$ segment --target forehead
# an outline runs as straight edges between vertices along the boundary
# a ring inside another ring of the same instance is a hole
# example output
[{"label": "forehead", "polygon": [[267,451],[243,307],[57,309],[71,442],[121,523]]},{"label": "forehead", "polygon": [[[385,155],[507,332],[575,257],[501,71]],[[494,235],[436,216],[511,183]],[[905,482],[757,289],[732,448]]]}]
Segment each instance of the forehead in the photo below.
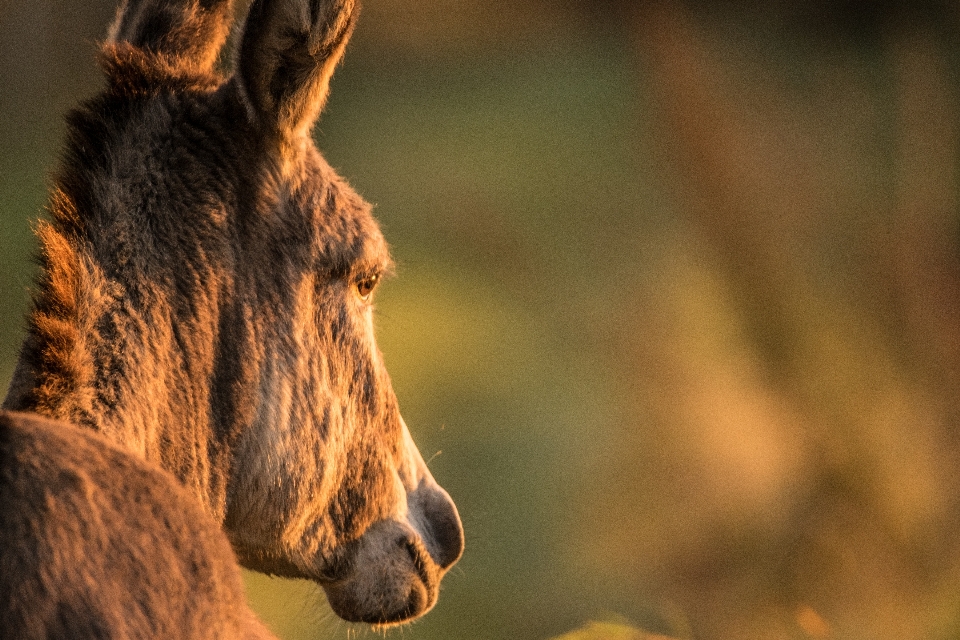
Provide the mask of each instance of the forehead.
[{"label": "forehead", "polygon": [[[311,141],[284,158],[264,154],[243,114],[234,113],[216,94],[199,92],[174,98],[165,94],[140,103],[140,107],[121,110],[126,117],[117,120],[110,151],[102,155],[112,163],[105,179],[97,180],[118,217],[126,219],[128,211],[149,211],[153,217],[198,230],[197,234],[185,234],[187,238],[230,244],[230,235],[222,225],[240,225],[240,251],[266,254],[269,262],[287,262],[337,275],[386,271],[391,267],[390,251],[372,212],[372,208],[324,159]],[[208,210],[223,210],[225,218],[203,214]],[[210,225],[209,234],[198,233]]]},{"label": "forehead", "polygon": [[319,267],[335,274],[366,273],[388,270],[392,264],[387,243],[372,212],[372,207],[342,178],[329,165],[311,145],[304,159],[303,181],[294,195],[295,207],[305,214],[311,225]]}]

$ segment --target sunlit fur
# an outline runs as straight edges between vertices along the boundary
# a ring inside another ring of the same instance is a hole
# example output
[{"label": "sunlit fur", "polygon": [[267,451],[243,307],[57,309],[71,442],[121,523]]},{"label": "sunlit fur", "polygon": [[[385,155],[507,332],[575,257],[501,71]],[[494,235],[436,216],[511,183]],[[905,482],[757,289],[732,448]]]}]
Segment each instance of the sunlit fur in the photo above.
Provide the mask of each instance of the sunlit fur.
[{"label": "sunlit fur", "polygon": [[224,81],[213,68],[232,14],[229,0],[132,0],[122,7],[101,54],[107,88],[69,116],[69,140],[50,203],[50,222],[39,224],[42,271],[27,336],[4,408],[32,412],[93,429],[112,442],[171,472],[225,529],[242,563],[265,572],[316,579],[326,590],[336,613],[350,620],[390,624],[420,615],[435,603],[440,577],[459,557],[464,542],[455,506],[433,479],[410,439],[373,337],[371,306],[357,294],[356,282],[390,269],[388,249],[368,206],[323,160],[309,135],[356,19],[357,8],[351,0],[255,0],[237,50],[237,74]]},{"label": "sunlit fur", "polygon": [[212,519],[170,474],[114,445],[92,431],[32,415],[0,411],[0,545],[0,637],[19,640],[72,639],[174,638],[196,640],[248,640],[273,638],[246,604],[240,573],[228,541]]}]

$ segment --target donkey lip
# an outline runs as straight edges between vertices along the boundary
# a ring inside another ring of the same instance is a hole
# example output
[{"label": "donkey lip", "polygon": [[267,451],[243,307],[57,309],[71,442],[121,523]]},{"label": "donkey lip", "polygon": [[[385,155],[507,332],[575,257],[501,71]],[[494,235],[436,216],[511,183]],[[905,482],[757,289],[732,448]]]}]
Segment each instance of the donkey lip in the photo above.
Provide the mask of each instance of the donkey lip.
[{"label": "donkey lip", "polygon": [[428,591],[437,591],[436,586],[439,581],[437,575],[440,570],[420,539],[411,540],[407,539],[402,542],[410,558],[420,580]]},{"label": "donkey lip", "polygon": [[[417,537],[404,535],[394,540],[391,545],[393,549],[393,566],[399,570],[386,582],[382,573],[376,572],[369,574],[362,569],[363,564],[354,564],[353,574],[343,580],[330,584],[321,584],[335,613],[346,621],[367,623],[377,628],[386,628],[412,620],[428,612],[437,601],[442,570],[431,557],[422,541]],[[370,598],[368,594],[382,588],[381,597]],[[365,584],[372,581],[376,581],[376,585]]]},{"label": "donkey lip", "polygon": [[345,621],[370,624],[376,629],[384,629],[399,625],[412,620],[428,612],[437,601],[437,589],[431,589],[427,584],[420,580],[413,580],[410,585],[404,601],[397,604],[393,610],[368,611],[360,610],[348,598],[342,599],[327,590],[328,599],[335,613]]},{"label": "donkey lip", "polygon": [[399,542],[409,555],[417,578],[412,580],[408,592],[405,605],[391,615],[385,616],[381,619],[372,623],[379,627],[384,628],[403,623],[418,617],[426,613],[436,604],[439,594],[439,586],[441,571],[419,538],[405,539]]},{"label": "donkey lip", "polygon": [[425,613],[431,609],[436,600],[435,594],[431,594],[424,583],[416,584],[411,585],[406,605],[393,615],[387,616],[383,619],[367,621],[376,629],[384,629],[400,625]]}]

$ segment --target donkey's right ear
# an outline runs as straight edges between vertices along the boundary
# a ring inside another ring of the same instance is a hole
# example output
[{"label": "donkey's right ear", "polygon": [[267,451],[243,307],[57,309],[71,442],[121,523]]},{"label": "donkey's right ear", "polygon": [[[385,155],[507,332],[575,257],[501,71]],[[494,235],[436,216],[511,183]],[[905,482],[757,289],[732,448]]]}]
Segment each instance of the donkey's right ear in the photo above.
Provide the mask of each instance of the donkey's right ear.
[{"label": "donkey's right ear", "polygon": [[289,140],[309,133],[325,102],[334,68],[340,60],[353,29],[358,11],[358,0],[254,0],[247,16],[240,42],[236,71],[243,98],[260,126],[266,129],[265,133],[277,135],[280,140]]}]

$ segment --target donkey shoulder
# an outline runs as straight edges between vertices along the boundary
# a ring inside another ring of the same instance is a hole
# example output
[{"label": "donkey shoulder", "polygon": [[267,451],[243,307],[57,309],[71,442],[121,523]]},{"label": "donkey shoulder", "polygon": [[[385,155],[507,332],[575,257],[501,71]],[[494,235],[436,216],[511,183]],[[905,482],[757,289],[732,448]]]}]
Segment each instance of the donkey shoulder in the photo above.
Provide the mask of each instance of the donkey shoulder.
[{"label": "donkey shoulder", "polygon": [[17,638],[131,638],[136,637],[227,638],[270,637],[245,605],[242,583],[233,553],[223,533],[195,500],[167,472],[120,449],[92,431],[28,414],[0,411],[0,538],[0,637],[14,630]]}]

